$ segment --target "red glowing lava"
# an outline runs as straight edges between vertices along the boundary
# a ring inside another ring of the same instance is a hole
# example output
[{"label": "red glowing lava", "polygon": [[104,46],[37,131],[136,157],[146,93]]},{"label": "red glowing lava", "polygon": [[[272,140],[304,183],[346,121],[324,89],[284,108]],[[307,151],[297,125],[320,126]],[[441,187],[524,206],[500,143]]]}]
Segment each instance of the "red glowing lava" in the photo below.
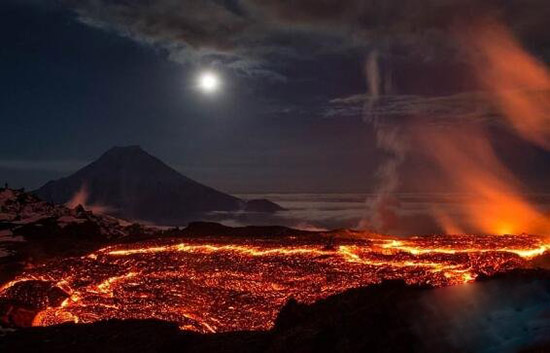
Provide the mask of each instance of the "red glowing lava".
[{"label": "red glowing lava", "polygon": [[480,275],[488,275],[529,266],[529,259],[544,253],[548,246],[541,238],[527,236],[476,236],[462,235],[400,238],[372,236],[357,240],[339,240],[339,245],[326,247],[326,238],[304,239],[291,237],[272,239],[252,240],[221,238],[152,241],[129,246],[116,246],[105,248],[83,257],[58,260],[27,272],[2,287],[1,295],[5,295],[13,287],[27,280],[48,280],[67,293],[68,297],[58,306],[46,308],[35,317],[33,324],[39,326],[68,322],[85,323],[114,318],[156,318],[179,323],[181,328],[202,332],[269,329],[282,305],[291,297],[301,302],[309,303],[351,288],[371,285],[389,279],[402,279],[410,285],[446,286],[470,282]]}]

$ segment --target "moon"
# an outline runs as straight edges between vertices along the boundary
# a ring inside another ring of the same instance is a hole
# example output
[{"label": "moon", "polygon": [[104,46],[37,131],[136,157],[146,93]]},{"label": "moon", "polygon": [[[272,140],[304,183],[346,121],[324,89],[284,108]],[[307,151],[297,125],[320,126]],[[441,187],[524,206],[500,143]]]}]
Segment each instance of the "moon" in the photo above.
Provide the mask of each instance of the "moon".
[{"label": "moon", "polygon": [[201,72],[198,77],[198,88],[203,92],[207,94],[211,94],[219,90],[221,82],[219,77],[216,73],[212,72]]}]

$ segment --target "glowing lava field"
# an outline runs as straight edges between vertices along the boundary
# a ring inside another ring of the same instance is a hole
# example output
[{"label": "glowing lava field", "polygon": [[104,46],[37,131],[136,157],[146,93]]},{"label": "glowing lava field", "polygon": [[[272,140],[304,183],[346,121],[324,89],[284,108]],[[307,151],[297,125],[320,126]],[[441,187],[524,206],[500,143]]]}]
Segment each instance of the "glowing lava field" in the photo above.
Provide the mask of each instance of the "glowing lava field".
[{"label": "glowing lava field", "polygon": [[117,245],[101,249],[86,256],[56,260],[27,271],[1,288],[0,296],[13,296],[16,288],[27,281],[47,281],[65,292],[64,300],[39,312],[32,323],[37,327],[67,322],[86,323],[113,318],[155,318],[175,322],[182,328],[202,332],[216,332],[240,330],[262,330],[270,328],[283,304],[292,297],[300,302],[311,303],[322,298],[356,287],[367,286],[388,279],[403,279],[407,284],[439,287],[469,282],[481,275],[487,276],[517,268],[529,268],[531,259],[546,252],[547,245],[541,238],[529,236],[477,236],[461,235],[400,238],[369,236],[353,240],[322,237],[239,238],[213,237],[156,240],[129,245]]}]

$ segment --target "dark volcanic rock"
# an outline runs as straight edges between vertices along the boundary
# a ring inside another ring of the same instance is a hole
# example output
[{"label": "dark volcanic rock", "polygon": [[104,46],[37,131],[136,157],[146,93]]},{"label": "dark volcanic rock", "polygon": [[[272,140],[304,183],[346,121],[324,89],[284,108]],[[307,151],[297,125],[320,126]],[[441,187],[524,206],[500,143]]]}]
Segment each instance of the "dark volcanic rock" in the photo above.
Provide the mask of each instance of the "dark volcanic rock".
[{"label": "dark volcanic rock", "polygon": [[7,289],[4,294],[6,298],[10,300],[24,303],[34,309],[43,309],[49,307],[57,307],[68,297],[67,293],[52,283],[47,281],[33,280],[19,282]]},{"label": "dark volcanic rock", "polygon": [[59,353],[72,352],[89,353],[93,352],[112,353],[124,352],[141,353],[147,353],[166,352],[165,346],[179,335],[179,329],[175,324],[154,320],[145,320],[141,321],[133,320],[123,321],[114,320],[103,322],[99,322],[92,325],[80,325],[66,324],[53,327],[38,327],[17,331],[9,335],[9,339],[0,339],[0,352],[24,352],[47,353],[54,352]]},{"label": "dark volcanic rock", "polygon": [[[119,217],[153,222],[159,224],[174,225],[183,224],[190,220],[199,218],[203,214],[214,211],[223,211],[227,212],[240,211],[247,207],[247,202],[204,185],[184,176],[137,146],[115,147],[105,153],[97,160],[68,177],[49,182],[34,192],[46,200],[56,203],[66,203],[79,193],[86,196],[86,204],[103,206],[109,213]],[[271,212],[278,207],[268,201],[254,201],[249,207],[262,212]]]},{"label": "dark volcanic rock", "polygon": [[222,236],[245,237],[249,238],[270,236],[268,237],[294,236],[314,234],[318,233],[313,232],[298,230],[282,226],[256,226],[234,227],[230,227],[214,222],[192,222],[183,230],[181,235],[194,236]]},{"label": "dark volcanic rock", "polygon": [[418,351],[422,346],[422,340],[414,334],[409,325],[408,319],[411,313],[408,304],[422,294],[422,289],[408,287],[401,281],[390,281],[371,288],[354,289],[337,296],[333,296],[312,305],[300,304],[294,301],[289,301],[282,309],[276,321],[273,331],[274,336],[270,350],[276,352],[334,352],[338,351],[357,352],[405,352]]},{"label": "dark volcanic rock", "polygon": [[14,235],[20,235],[30,238],[74,237],[81,238],[85,237],[96,239],[113,239],[128,235],[122,221],[108,215],[96,214],[85,209],[80,205],[72,209],[64,205],[57,205],[42,200],[31,194],[21,190],[5,189],[0,189],[0,228],[9,230]]},{"label": "dark volcanic rock", "polygon": [[15,301],[4,299],[0,299],[0,324],[4,326],[11,327],[31,327],[34,319],[40,310],[39,309],[27,307]]},{"label": "dark volcanic rock", "polygon": [[30,280],[17,283],[11,287],[7,289],[0,301],[0,323],[10,326],[21,327],[30,327],[36,314],[40,311],[49,307],[57,307],[68,297],[67,293],[49,281]]},{"label": "dark volcanic rock", "polygon": [[84,219],[80,222],[76,222],[65,224],[61,226],[57,218],[45,218],[35,222],[22,225],[12,230],[14,235],[22,235],[29,239],[34,238],[70,237],[97,239],[98,241],[107,239],[106,235],[102,233],[99,224],[88,219]]}]

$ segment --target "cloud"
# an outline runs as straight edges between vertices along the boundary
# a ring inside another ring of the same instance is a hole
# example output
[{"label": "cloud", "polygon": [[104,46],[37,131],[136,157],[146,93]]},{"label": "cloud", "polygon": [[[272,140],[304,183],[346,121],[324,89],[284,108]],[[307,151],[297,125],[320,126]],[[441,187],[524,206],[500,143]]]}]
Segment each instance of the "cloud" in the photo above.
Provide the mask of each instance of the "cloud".
[{"label": "cloud", "polygon": [[244,31],[251,23],[241,16],[216,1],[203,1],[183,0],[179,1],[169,0],[146,1],[142,0],[128,1],[92,0],[66,0],[67,4],[75,9],[83,22],[97,27],[112,28],[135,39],[153,43],[181,43],[197,48],[216,48],[221,50],[233,48],[235,36]]},{"label": "cloud", "polygon": [[397,56],[415,56],[425,60],[457,60],[456,45],[449,32],[454,26],[484,16],[495,17],[510,25],[519,34],[536,41],[545,40],[546,19],[550,17],[550,8],[544,0],[365,0],[156,0],[62,0],[66,5],[75,11],[82,22],[91,26],[114,31],[138,41],[166,49],[171,59],[183,63],[201,65],[218,64],[245,76],[269,78],[279,82],[286,80],[279,69],[287,61],[298,59],[329,51],[367,50],[376,47]]},{"label": "cloud", "polygon": [[457,22],[466,22],[474,20],[480,17],[495,17],[500,20],[507,22],[519,31],[526,32],[545,24],[550,11],[545,0],[387,0],[383,1],[371,0],[246,0],[246,4],[269,19],[280,23],[317,26],[335,26],[356,32],[364,36],[387,35],[421,35],[425,36],[432,32],[450,29]]},{"label": "cloud", "polygon": [[117,0],[64,0],[64,3],[76,13],[79,21],[95,28],[112,31],[141,43],[165,49],[168,53],[168,58],[178,63],[201,66],[220,66],[243,76],[264,78],[277,82],[285,82],[287,78],[277,70],[285,60],[302,58],[304,53],[310,53],[309,49],[316,43],[320,42],[317,37],[299,35],[280,26],[276,26],[248,11],[248,7],[236,1],[197,0],[158,0],[154,1],[140,0],[129,1]]},{"label": "cloud", "polygon": [[444,124],[448,123],[469,121],[478,122],[492,121],[497,118],[498,111],[492,103],[488,94],[484,92],[467,92],[450,95],[440,96],[396,95],[387,95],[379,97],[376,105],[367,110],[362,108],[369,99],[368,95],[360,94],[347,97],[332,99],[327,106],[324,113],[325,118],[337,118],[341,117],[364,118],[364,114],[375,116],[387,123],[409,118],[420,118],[433,123]]},{"label": "cloud", "polygon": [[80,21],[85,24],[106,30],[111,30],[142,43],[166,49],[170,59],[184,64],[203,65],[223,65],[251,76],[273,77],[276,81],[281,76],[262,67],[262,57],[248,51],[246,43],[253,39],[249,36],[256,32],[256,23],[239,12],[237,8],[231,8],[219,1],[169,0],[148,1],[144,0],[126,1],[96,0],[65,0],[65,4],[75,11]]}]

